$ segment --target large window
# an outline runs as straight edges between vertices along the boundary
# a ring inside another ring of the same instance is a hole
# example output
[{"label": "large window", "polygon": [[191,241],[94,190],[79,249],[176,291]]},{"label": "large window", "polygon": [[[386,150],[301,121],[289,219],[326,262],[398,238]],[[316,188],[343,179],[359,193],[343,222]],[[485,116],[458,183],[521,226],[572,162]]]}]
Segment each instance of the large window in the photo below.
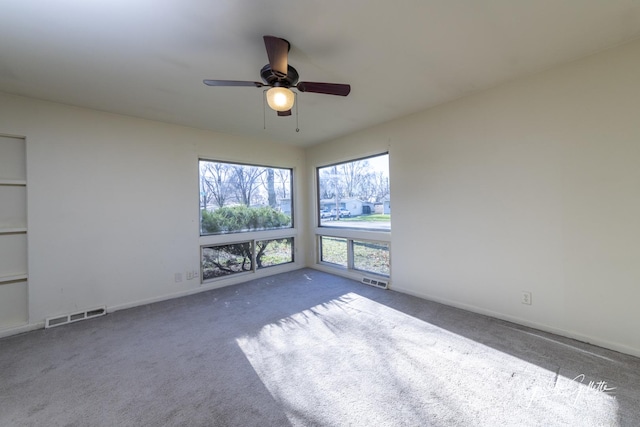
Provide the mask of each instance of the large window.
[{"label": "large window", "polygon": [[318,238],[318,262],[328,267],[353,273],[368,274],[390,277],[390,243],[391,215],[388,154],[379,155],[321,167],[316,170],[317,176]]},{"label": "large window", "polygon": [[239,164],[207,160],[199,160],[199,169],[201,260],[201,275],[203,282],[238,274],[254,273],[258,270],[294,262],[294,239],[292,203],[292,186],[293,174],[291,169],[275,168],[256,165]]},{"label": "large window", "polygon": [[318,221],[320,226],[327,227],[342,227],[386,231],[390,230],[391,213],[388,159],[388,154],[380,155],[317,168],[318,198]]},{"label": "large window", "polygon": [[200,235],[207,235],[292,228],[292,170],[253,165],[237,164],[205,160],[199,160],[200,180]]}]

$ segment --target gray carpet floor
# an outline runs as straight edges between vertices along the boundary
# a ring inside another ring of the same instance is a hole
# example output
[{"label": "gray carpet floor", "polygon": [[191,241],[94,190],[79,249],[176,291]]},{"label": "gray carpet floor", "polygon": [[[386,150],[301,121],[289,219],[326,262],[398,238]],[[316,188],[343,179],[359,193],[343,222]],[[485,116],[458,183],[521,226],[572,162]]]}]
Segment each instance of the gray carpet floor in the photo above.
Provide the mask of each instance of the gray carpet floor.
[{"label": "gray carpet floor", "polygon": [[116,312],[106,316],[46,330],[40,330],[0,340],[0,426],[487,426],[640,426],[640,359],[391,291],[385,291],[310,269],[304,269],[182,298]]}]

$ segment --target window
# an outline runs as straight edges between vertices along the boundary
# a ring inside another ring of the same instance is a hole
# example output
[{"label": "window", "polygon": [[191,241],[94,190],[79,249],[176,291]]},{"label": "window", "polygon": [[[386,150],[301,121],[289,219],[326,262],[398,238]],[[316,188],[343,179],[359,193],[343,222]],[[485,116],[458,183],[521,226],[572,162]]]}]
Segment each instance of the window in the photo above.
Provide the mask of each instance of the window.
[{"label": "window", "polygon": [[265,268],[282,264],[293,262],[293,238],[284,238],[282,239],[264,240],[256,242],[256,263],[258,269]]},{"label": "window", "polygon": [[320,240],[321,252],[320,258],[322,262],[324,262],[344,267],[348,267],[347,244],[347,239],[324,236],[321,236]]},{"label": "window", "polygon": [[352,273],[357,272],[390,277],[390,238],[391,220],[389,174],[389,154],[379,155],[316,168],[318,213],[318,264]]},{"label": "window", "polygon": [[388,153],[376,156],[317,168],[318,198],[318,222],[321,227],[337,227],[389,231],[391,219],[388,161]]},{"label": "window", "polygon": [[258,165],[238,164],[200,159],[199,168],[201,267],[201,275],[203,282],[238,274],[254,273],[259,270],[294,262],[294,237],[292,204],[292,187],[293,173],[292,169],[267,167]]},{"label": "window", "polygon": [[206,160],[199,161],[200,190],[200,235],[208,235],[291,228],[293,224],[292,213],[292,170],[250,165],[228,163]]},{"label": "window", "polygon": [[207,280],[215,278],[253,270],[253,264],[252,260],[253,246],[252,242],[247,241],[230,244],[205,247],[202,248],[202,276],[203,280]]},{"label": "window", "polygon": [[256,269],[260,269],[293,262],[293,238],[283,238],[266,240],[244,241],[227,244],[203,246],[201,250],[201,268],[203,281],[245,272],[252,272]]},{"label": "window", "polygon": [[336,237],[321,235],[319,238],[320,263],[326,264],[337,267],[369,273],[387,277],[390,277],[390,246],[388,242],[372,241],[356,239]]},{"label": "window", "polygon": [[351,242],[353,254],[353,268],[359,270],[386,276],[390,275],[389,243],[352,240]]}]

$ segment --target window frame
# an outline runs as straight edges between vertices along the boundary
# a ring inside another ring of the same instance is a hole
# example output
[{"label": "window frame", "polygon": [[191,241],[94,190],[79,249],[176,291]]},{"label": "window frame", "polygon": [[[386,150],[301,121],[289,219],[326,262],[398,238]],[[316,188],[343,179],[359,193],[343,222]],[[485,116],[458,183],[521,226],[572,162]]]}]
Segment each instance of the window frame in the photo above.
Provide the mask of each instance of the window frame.
[{"label": "window frame", "polygon": [[[390,153],[387,151],[371,155],[316,166],[314,171],[315,189],[314,207],[315,211],[315,225],[313,232],[315,239],[315,264],[316,268],[329,272],[360,280],[364,277],[377,277],[389,282],[392,276],[392,228],[386,229],[340,226],[329,226],[321,224],[320,185],[320,169],[356,161],[369,159],[385,155],[390,157]],[[354,264],[353,241],[369,242],[388,245],[389,251],[389,275],[355,268]],[[322,237],[347,239],[347,267],[322,260]],[[391,199],[391,193],[388,198]]]},{"label": "window frame", "polygon": [[[262,276],[293,270],[301,267],[297,255],[296,257],[299,233],[297,226],[295,202],[296,202],[297,180],[296,168],[234,161],[235,160],[219,160],[204,156],[199,156],[196,164],[198,176],[196,180],[197,186],[197,223],[199,247],[199,257],[198,262],[200,273],[200,284],[217,287],[226,285],[223,283],[234,283],[238,281],[237,277],[249,275]],[[200,169],[202,161],[214,162],[227,164],[289,170],[290,174],[289,188],[291,213],[291,223],[289,227],[264,230],[250,230],[213,234],[201,234],[201,211],[202,207]],[[252,270],[206,279],[203,274],[203,252],[204,248],[245,242],[250,241],[252,245]],[[266,240],[276,240],[292,238],[292,261],[285,263],[258,269],[255,259],[255,252],[256,242]],[[238,280],[244,281],[248,279],[245,277]],[[216,282],[223,282],[220,285],[215,285]],[[268,274],[264,270],[269,270]]]},{"label": "window frame", "polygon": [[[315,223],[317,228],[334,229],[338,228],[341,229],[366,230],[376,232],[391,232],[391,222],[388,229],[382,229],[374,227],[360,227],[338,226],[328,224],[322,222],[320,190],[320,169],[322,169],[370,159],[380,157],[386,155],[388,161],[389,155],[389,151],[379,153],[331,163],[322,165],[316,165],[314,174],[315,186]],[[340,209],[347,209],[345,202],[339,202]],[[391,196],[389,190],[389,200]]]},{"label": "window frame", "polygon": [[[391,253],[391,242],[375,241],[368,239],[348,239],[348,255],[351,262],[350,266],[353,270],[367,274],[390,278],[391,261],[390,263]],[[386,245],[387,247],[389,262],[388,268],[389,272],[388,274],[364,269],[356,267],[356,256],[354,247],[357,241],[358,244],[364,244],[368,243],[380,245]]]},{"label": "window frame", "polygon": [[[296,228],[294,191],[295,193],[295,171],[293,167],[283,167],[263,164],[259,164],[226,160],[217,160],[210,158],[199,156],[198,161],[198,220],[198,226],[200,239],[211,236],[221,236],[237,234],[258,233],[263,231],[284,230],[295,230]],[[290,172],[289,181],[290,219],[290,225],[285,227],[261,230],[238,230],[215,233],[211,233],[203,234],[202,227],[202,183],[201,162],[208,162],[224,164],[232,166],[242,166],[273,169],[287,170]]]},{"label": "window frame", "polygon": [[[249,239],[244,235],[246,239],[242,239],[231,241],[226,241],[217,243],[205,244],[200,244],[200,271],[201,283],[208,283],[226,279],[232,277],[236,277],[249,274],[254,274],[260,271],[270,269],[276,269],[280,267],[293,265],[296,261],[296,238],[293,236],[270,238],[261,238],[257,237]],[[249,270],[241,271],[215,277],[205,278],[204,271],[204,251],[209,248],[236,244],[249,243],[251,254],[251,267]],[[291,239],[291,261],[273,265],[258,267],[257,262],[257,243],[266,240],[281,240],[284,239]]]},{"label": "window frame", "polygon": [[[358,278],[365,276],[374,276],[387,279],[390,279],[392,275],[392,262],[391,264],[392,253],[391,232],[373,232],[365,230],[343,229],[335,228],[329,229],[318,227],[315,230],[315,245],[316,253],[315,262],[317,266],[325,267],[330,271],[341,272],[345,273],[351,277]],[[389,274],[387,275],[360,269],[354,267],[353,244],[353,240],[382,244],[387,244],[389,248]],[[347,267],[325,261],[322,260],[322,237],[347,239]]]}]

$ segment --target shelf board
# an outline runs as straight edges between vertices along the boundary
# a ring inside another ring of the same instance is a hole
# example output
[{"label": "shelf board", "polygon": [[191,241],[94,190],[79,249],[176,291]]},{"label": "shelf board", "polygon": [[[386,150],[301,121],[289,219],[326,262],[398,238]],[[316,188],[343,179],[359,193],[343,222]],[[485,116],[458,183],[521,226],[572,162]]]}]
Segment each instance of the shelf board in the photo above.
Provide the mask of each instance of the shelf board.
[{"label": "shelf board", "polygon": [[0,227],[0,235],[3,234],[7,234],[26,233],[28,228],[24,227]]},{"label": "shelf board", "polygon": [[18,274],[16,275],[4,276],[0,276],[0,284],[7,282],[22,281],[26,280],[28,278],[27,274]]},{"label": "shelf board", "polygon": [[0,185],[15,186],[26,186],[27,183],[26,180],[18,180],[4,179],[0,179]]}]

